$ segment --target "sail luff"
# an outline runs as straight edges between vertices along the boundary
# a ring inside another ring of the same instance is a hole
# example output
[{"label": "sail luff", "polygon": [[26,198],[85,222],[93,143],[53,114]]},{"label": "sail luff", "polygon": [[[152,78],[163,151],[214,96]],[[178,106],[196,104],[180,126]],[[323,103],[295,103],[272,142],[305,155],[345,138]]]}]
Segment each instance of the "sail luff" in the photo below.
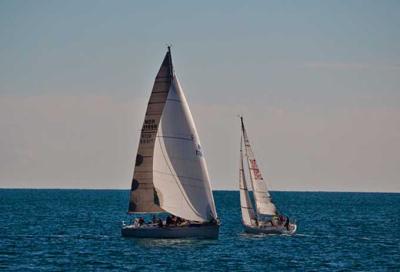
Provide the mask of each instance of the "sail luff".
[{"label": "sail luff", "polygon": [[253,152],[245,129],[243,119],[241,116],[242,131],[243,135],[246,154],[247,161],[250,174],[250,177],[253,189],[253,194],[255,201],[256,209],[258,218],[261,215],[274,215],[277,213],[276,208],[272,201],[272,199],[268,191],[266,182],[264,180],[258,166]]},{"label": "sail luff", "polygon": [[242,221],[244,225],[252,226],[256,226],[257,224],[257,220],[252,203],[251,202],[247,186],[246,178],[244,170],[243,157],[242,142],[242,138],[241,136],[240,149],[240,158],[239,175],[239,179],[240,199],[241,207]]},{"label": "sail luff", "polygon": [[172,82],[173,68],[170,49],[168,49],[160,68],[155,79],[151,94],[149,99],[141,132],[131,187],[129,206],[128,213],[160,212],[163,211],[158,205],[159,200],[153,185],[153,158],[155,139],[161,117],[169,91]]}]

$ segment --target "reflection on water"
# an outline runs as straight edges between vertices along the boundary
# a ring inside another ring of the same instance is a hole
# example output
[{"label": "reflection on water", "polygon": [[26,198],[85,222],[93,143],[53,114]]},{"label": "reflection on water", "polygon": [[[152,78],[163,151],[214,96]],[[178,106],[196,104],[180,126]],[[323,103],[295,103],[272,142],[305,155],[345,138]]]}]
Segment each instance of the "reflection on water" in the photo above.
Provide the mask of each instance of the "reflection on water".
[{"label": "reflection on water", "polygon": [[123,239],[128,239],[137,246],[144,247],[171,247],[182,248],[189,247],[192,249],[199,247],[203,247],[215,244],[217,240],[212,240],[190,239],[161,239],[141,238],[125,238]]}]

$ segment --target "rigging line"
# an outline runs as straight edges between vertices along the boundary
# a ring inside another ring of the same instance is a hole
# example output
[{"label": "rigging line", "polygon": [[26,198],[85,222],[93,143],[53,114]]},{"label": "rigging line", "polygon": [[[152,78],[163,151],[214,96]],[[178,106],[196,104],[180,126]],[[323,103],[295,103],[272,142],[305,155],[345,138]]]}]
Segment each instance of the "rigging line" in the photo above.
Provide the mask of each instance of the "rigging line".
[{"label": "rigging line", "polygon": [[155,137],[160,138],[164,138],[175,139],[180,140],[193,141],[193,138],[180,137],[176,136],[159,135],[158,135]]},{"label": "rigging line", "polygon": [[164,152],[163,148],[159,139],[158,140],[158,141],[160,148],[162,154],[165,161],[167,165],[169,170],[170,170],[171,174],[174,178],[175,181],[183,196],[185,200],[194,213],[201,218],[203,217],[198,213],[198,212],[199,211],[195,210],[193,206],[189,200],[187,199],[186,194],[180,184],[177,179],[176,180],[177,175],[173,175],[171,167],[168,162],[164,153]]}]

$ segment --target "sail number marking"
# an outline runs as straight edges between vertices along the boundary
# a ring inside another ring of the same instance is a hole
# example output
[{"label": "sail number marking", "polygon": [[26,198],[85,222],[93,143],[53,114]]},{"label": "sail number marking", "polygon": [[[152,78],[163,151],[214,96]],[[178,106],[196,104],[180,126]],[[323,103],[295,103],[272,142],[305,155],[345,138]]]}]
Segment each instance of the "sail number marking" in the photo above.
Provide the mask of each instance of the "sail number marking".
[{"label": "sail number marking", "polygon": [[141,133],[140,143],[142,144],[146,144],[153,143],[154,141],[154,134],[157,130],[157,125],[156,120],[152,119],[146,119],[144,122],[142,129],[142,135]]},{"label": "sail number marking", "polygon": [[255,178],[259,180],[262,180],[263,179],[260,171],[259,170],[255,159],[250,159],[250,162],[252,170],[253,173]]},{"label": "sail number marking", "polygon": [[143,126],[142,131],[157,130],[157,125],[155,120],[153,119],[147,119],[146,121],[145,119]]}]

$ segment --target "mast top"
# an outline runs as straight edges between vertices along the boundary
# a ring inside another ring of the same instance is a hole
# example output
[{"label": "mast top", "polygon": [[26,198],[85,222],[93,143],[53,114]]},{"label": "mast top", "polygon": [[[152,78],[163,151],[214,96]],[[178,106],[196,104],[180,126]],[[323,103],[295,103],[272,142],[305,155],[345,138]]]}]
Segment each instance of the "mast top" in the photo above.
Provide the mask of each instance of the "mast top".
[{"label": "mast top", "polygon": [[238,116],[240,117],[242,130],[244,133],[245,129],[244,125],[243,116],[242,115]]},{"label": "mast top", "polygon": [[172,62],[171,49],[172,45],[171,44],[167,44],[167,52],[169,64],[170,73],[170,77],[173,77],[174,74]]}]

